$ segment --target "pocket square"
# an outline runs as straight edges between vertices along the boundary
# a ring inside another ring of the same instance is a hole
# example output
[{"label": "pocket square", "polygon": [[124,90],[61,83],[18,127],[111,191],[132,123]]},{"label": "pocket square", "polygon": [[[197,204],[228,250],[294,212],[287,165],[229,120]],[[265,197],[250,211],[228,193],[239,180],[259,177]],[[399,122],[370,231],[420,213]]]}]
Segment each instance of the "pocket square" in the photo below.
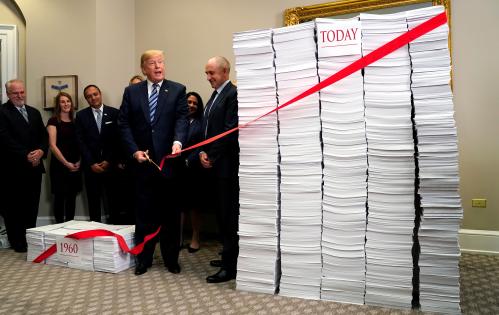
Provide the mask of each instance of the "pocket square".
[{"label": "pocket square", "polygon": [[108,124],[114,123],[112,121],[108,121],[104,123],[107,125]]}]

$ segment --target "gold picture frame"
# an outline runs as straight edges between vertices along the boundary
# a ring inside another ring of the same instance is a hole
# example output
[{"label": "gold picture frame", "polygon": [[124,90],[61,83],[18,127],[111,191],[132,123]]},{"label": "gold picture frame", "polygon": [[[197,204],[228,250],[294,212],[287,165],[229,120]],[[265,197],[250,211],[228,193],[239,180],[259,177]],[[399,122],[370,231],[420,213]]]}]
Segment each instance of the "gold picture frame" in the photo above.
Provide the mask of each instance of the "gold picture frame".
[{"label": "gold picture frame", "polygon": [[[357,13],[400,7],[401,11],[404,10],[404,6],[414,5],[424,3],[431,3],[433,6],[440,5],[444,6],[447,16],[447,22],[449,27],[448,42],[449,52],[452,64],[451,26],[451,0],[338,0],[338,1],[306,6],[296,7],[285,9],[283,17],[285,26],[295,25],[304,22],[312,20],[316,18],[324,18]],[[452,69],[451,71],[451,88],[452,86]]]},{"label": "gold picture frame", "polygon": [[58,76],[44,76],[43,79],[44,103],[44,110],[50,110],[54,109],[55,105],[55,98],[59,92],[65,92],[72,96],[73,103],[74,109],[77,110],[78,108],[78,75],[60,75]]},{"label": "gold picture frame", "polygon": [[449,28],[451,23],[450,14],[451,13],[450,0],[341,0],[337,1],[313,5],[289,8],[284,11],[284,25],[287,26],[294,25],[317,18],[324,17],[329,17],[347,14],[364,12],[383,9],[412,5],[422,3],[432,3],[432,5],[443,5],[447,13]]}]

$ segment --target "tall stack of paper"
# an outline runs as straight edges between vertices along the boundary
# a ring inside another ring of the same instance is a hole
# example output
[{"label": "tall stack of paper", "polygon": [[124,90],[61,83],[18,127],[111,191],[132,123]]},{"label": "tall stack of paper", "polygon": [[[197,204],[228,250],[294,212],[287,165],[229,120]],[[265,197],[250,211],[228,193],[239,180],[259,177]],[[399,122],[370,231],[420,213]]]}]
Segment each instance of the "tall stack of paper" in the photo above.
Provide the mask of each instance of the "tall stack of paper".
[{"label": "tall stack of paper", "polygon": [[[367,181],[367,148],[365,130],[363,88],[363,78],[361,70],[320,91],[324,167],[322,255],[323,260],[321,298],[342,302],[364,304],[365,282],[365,246]],[[356,17],[349,20],[317,19],[318,70],[321,81],[362,57],[360,20]]]},{"label": "tall stack of paper", "polygon": [[[322,157],[320,135],[320,106],[318,93],[315,93],[279,111],[279,137],[281,181],[280,185],[281,201],[281,225],[280,240],[282,273],[280,284],[280,295],[320,299],[321,268],[322,178]],[[316,55],[316,45],[314,35],[314,21],[293,26],[275,29],[273,39],[274,44],[278,100],[279,104],[283,104],[307,89],[318,83]]]},{"label": "tall stack of paper", "polygon": [[[365,304],[411,308],[413,268],[412,253],[415,210],[414,204],[415,184],[415,168],[413,130],[411,118],[411,102],[410,79],[411,69],[408,48],[405,46],[365,68],[365,113],[368,154],[368,214],[366,238],[366,289]],[[362,28],[362,50],[365,55],[384,44],[407,31],[405,12],[393,14],[380,15],[360,14]]]},{"label": "tall stack of paper", "polygon": [[[239,131],[240,160],[239,173],[240,196],[239,237],[239,252],[236,284],[238,289],[258,292],[275,293],[278,283],[279,270],[278,249],[278,156],[277,133],[277,114],[273,113]],[[274,61],[274,53],[272,45],[272,31],[268,29],[244,32],[234,34],[233,44],[236,60],[236,64],[238,88],[238,106],[239,123],[243,124],[275,108],[277,104]]]},{"label": "tall stack of paper", "polygon": [[[420,270],[420,304],[423,311],[450,313],[460,313],[459,265],[458,267],[460,253],[458,241],[458,231],[462,214],[459,187],[457,134],[455,125],[452,95],[450,84],[450,59],[448,47],[448,26],[446,24],[410,43],[409,49],[413,66],[412,82],[418,143],[418,155],[420,184],[419,191],[423,213],[419,232],[420,252],[419,264]],[[410,29],[434,16],[443,12],[445,8],[437,6],[407,12],[407,20]]]}]

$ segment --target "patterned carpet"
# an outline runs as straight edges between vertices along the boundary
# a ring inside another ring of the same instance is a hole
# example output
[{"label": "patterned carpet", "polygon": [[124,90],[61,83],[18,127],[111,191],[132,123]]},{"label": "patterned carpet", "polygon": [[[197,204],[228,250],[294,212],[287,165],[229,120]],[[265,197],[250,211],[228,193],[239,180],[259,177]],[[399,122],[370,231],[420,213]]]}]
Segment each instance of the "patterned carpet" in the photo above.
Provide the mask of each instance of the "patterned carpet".
[{"label": "patterned carpet", "polygon": [[[182,273],[175,275],[167,272],[158,258],[147,274],[139,277],[135,276],[132,269],[116,274],[83,271],[74,269],[29,263],[25,261],[26,254],[21,254],[5,249],[0,250],[0,314],[136,314],[310,314],[422,314],[414,311],[334,303],[236,291],[234,281],[222,284],[207,284],[204,279],[208,275],[214,273],[217,269],[208,265],[209,260],[217,258],[218,247],[212,243],[205,245],[198,253],[190,254],[183,250],[181,254]],[[490,256],[463,254],[461,260],[461,306],[464,314],[499,314],[499,256]]]}]

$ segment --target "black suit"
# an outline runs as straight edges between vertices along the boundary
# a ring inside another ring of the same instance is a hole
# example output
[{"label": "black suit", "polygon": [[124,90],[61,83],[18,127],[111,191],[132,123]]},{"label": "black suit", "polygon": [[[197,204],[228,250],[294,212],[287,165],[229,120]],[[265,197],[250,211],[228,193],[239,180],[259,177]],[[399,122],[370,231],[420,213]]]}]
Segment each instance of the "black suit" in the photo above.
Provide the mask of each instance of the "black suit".
[{"label": "black suit", "polygon": [[[208,177],[213,183],[213,192],[219,228],[223,245],[222,258],[222,266],[231,273],[235,274],[237,267],[237,258],[239,249],[238,244],[238,237],[239,193],[238,171],[239,163],[239,156],[238,133],[233,131],[233,133],[203,147],[202,151],[206,152],[213,166],[208,172]],[[210,107],[210,100],[207,104],[203,119],[202,129],[205,134],[206,139],[214,136],[238,126],[238,112],[237,89],[230,81],[223,89]]]},{"label": "black suit", "polygon": [[[147,80],[125,88],[119,118],[119,124],[123,142],[128,155],[132,156],[136,151],[148,151],[151,159],[159,164],[162,157],[170,153],[174,141],[185,143],[188,124],[187,118],[186,87],[170,80],[163,80],[159,91],[157,107],[153,122],[150,121]],[[178,263],[180,235],[180,216],[177,203],[178,199],[174,193],[172,179],[174,175],[171,160],[166,163],[162,173],[153,165],[147,162],[139,163],[134,160],[130,164],[135,179],[136,203],[136,224],[135,239],[136,243],[142,242],[145,235],[152,233],[161,225],[160,246],[164,262],[167,267]],[[145,246],[143,251],[138,257],[138,262],[147,266],[152,263],[155,241],[151,241]]]},{"label": "black suit", "polygon": [[13,248],[22,248],[27,246],[25,235],[27,228],[36,227],[41,187],[41,178],[45,170],[42,160],[35,168],[27,159],[28,153],[37,149],[41,149],[46,157],[48,145],[48,136],[39,111],[31,106],[25,105],[29,122],[25,120],[20,112],[9,100],[0,110],[0,142],[2,149],[2,162],[0,167],[5,189],[5,207],[3,212],[9,240]]},{"label": "black suit", "polygon": [[[111,224],[114,223],[117,211],[116,206],[117,194],[115,187],[114,176],[116,164],[119,158],[120,150],[120,137],[117,123],[117,119],[119,111],[115,108],[105,105],[104,104],[102,116],[101,131],[99,132],[92,107],[88,107],[77,113],[75,121],[76,129],[82,157],[82,166],[85,178],[85,184],[89,210],[90,220],[100,222],[101,220],[101,202],[104,192],[108,205]],[[96,173],[91,170],[91,165],[105,161],[110,162],[110,167],[104,173]]]}]

